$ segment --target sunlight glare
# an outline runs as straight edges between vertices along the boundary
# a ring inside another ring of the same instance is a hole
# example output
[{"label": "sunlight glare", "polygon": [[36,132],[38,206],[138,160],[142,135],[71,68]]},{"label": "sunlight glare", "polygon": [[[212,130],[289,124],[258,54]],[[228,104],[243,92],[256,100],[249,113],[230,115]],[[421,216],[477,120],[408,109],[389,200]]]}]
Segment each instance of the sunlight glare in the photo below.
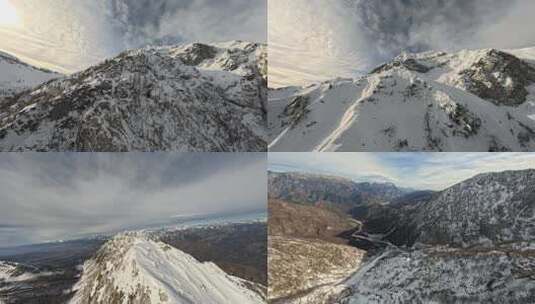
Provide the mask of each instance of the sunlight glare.
[{"label": "sunlight glare", "polygon": [[14,26],[19,24],[20,23],[20,19],[17,13],[16,9],[10,2],[10,0],[0,0],[0,26]]}]

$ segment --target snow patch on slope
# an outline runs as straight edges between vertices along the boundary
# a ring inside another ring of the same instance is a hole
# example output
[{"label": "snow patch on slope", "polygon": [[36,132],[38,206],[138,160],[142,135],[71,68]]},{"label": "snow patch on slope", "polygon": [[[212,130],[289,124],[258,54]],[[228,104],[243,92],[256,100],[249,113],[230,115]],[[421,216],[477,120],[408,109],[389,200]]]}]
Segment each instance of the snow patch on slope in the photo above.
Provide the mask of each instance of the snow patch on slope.
[{"label": "snow patch on slope", "polygon": [[[26,266],[13,262],[0,261],[0,283],[8,283],[21,282],[30,280],[45,276],[51,276],[57,274],[56,272],[39,272],[38,269],[31,269],[30,267]],[[0,286],[0,292],[2,289]]]},{"label": "snow patch on slope", "polygon": [[0,99],[4,97],[11,96],[38,85],[52,79],[61,77],[61,75],[47,70],[37,68],[24,63],[12,56],[2,52],[0,52]]}]

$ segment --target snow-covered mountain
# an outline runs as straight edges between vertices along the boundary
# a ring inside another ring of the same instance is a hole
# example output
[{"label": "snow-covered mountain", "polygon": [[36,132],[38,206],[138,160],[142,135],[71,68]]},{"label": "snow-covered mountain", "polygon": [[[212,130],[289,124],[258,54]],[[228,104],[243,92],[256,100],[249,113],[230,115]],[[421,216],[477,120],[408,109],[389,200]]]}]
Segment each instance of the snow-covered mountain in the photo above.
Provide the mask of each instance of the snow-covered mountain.
[{"label": "snow-covered mountain", "polygon": [[533,303],[535,299],[535,282],[534,278],[535,260],[533,252],[534,244],[526,245],[516,247],[512,246],[499,248],[466,250],[446,247],[427,247],[415,250],[391,249],[369,260],[354,274],[341,284],[333,286],[330,290],[338,294],[334,303],[352,304],[361,303],[461,303]]},{"label": "snow-covered mountain", "polygon": [[125,52],[114,58],[71,76],[46,83],[18,96],[3,107],[0,117],[0,151],[160,151],[266,151],[266,131],[267,67],[265,46],[261,44],[234,41],[211,45],[196,43],[182,46],[150,47]]},{"label": "snow-covered mountain", "polygon": [[358,79],[337,79],[305,87],[289,87],[269,90],[268,125],[270,129],[270,139],[269,150],[274,151],[489,151],[529,151],[535,149],[535,48],[503,52],[494,49],[474,50],[465,50],[454,53],[434,52],[401,55]]},{"label": "snow-covered mountain", "polygon": [[535,234],[535,170],[524,170],[482,174],[453,186],[441,192],[437,198],[422,206],[418,211],[419,215],[417,219],[418,227],[418,242],[466,247],[471,246],[490,246],[507,242],[514,242],[531,240]]},{"label": "snow-covered mountain", "polygon": [[83,275],[75,287],[76,293],[70,303],[77,304],[102,303],[142,303],[146,304],[165,303],[264,303],[263,297],[255,291],[255,284],[251,282],[229,275],[214,264],[209,262],[201,263],[191,256],[162,242],[152,240],[140,233],[125,233],[115,237],[102,246],[93,258],[84,263]]},{"label": "snow-covered mountain", "polygon": [[[410,204],[384,205],[363,216],[361,229],[346,235],[351,239],[350,244],[367,251],[367,256],[358,267],[351,268],[346,277],[320,285],[291,300],[297,302],[304,301],[310,303],[535,303],[535,297],[535,187],[535,169],[481,174],[432,195],[424,195],[422,199],[412,199]],[[338,245],[332,244],[333,249]]]},{"label": "snow-covered mountain", "polygon": [[19,93],[52,79],[61,77],[63,75],[47,70],[38,68],[25,63],[15,57],[0,51],[0,107],[2,104],[2,99]]}]

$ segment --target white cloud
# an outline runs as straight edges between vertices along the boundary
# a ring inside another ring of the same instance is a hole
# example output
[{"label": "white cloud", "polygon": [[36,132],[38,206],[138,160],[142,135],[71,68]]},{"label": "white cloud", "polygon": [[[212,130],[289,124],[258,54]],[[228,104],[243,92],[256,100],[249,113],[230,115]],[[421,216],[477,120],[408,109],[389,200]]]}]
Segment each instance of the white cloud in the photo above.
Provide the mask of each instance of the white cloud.
[{"label": "white cloud", "polygon": [[440,190],[481,173],[490,172],[498,172],[508,170],[519,170],[531,168],[535,168],[535,153],[429,153],[430,158],[425,165],[416,170],[414,175],[418,180],[413,182],[418,182],[422,188],[426,188]]},{"label": "white cloud", "polygon": [[372,153],[351,153],[347,152],[325,153],[302,152],[296,153],[274,152],[270,152],[268,156],[268,167],[272,170],[277,170],[302,171],[307,172],[341,176],[358,180],[363,178],[367,178],[376,181],[380,181],[389,180],[394,182],[398,181],[393,170],[384,164]]},{"label": "white cloud", "polygon": [[60,239],[94,233],[112,232],[134,226],[162,222],[179,215],[227,213],[266,209],[266,166],[265,153],[131,153],[122,154],[106,153],[89,154],[81,153],[48,153],[44,154],[0,154],[0,228],[0,247],[18,243]]},{"label": "white cloud", "polygon": [[371,55],[368,49],[364,47],[365,41],[360,30],[355,14],[344,1],[310,0],[268,0],[268,39],[270,82],[270,87],[276,87],[288,85],[301,85],[320,80],[325,80],[337,77],[351,77],[367,68],[365,59]]}]

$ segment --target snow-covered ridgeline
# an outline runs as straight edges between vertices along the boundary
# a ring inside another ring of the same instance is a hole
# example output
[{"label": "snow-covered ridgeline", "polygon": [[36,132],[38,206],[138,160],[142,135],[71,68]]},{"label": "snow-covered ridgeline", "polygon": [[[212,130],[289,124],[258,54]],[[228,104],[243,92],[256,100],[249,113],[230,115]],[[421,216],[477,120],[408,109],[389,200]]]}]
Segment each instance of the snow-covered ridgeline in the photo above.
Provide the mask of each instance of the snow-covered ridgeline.
[{"label": "snow-covered ridgeline", "polygon": [[356,79],[338,79],[302,88],[290,87],[270,91],[268,125],[270,129],[270,151],[512,151],[530,151],[535,149],[535,67],[534,63],[535,49],[510,51],[514,55],[491,49],[481,50],[467,50],[449,54],[441,52],[429,52],[418,54],[404,54],[379,67],[366,76]]},{"label": "snow-covered ridgeline", "polygon": [[133,300],[142,303],[263,303],[263,297],[253,290],[254,283],[229,275],[211,262],[201,263],[191,256],[164,243],[149,239],[142,233],[125,233],[115,237],[104,245],[93,258],[85,262],[82,277],[75,287],[76,293],[71,304],[100,303],[129,303]]}]

